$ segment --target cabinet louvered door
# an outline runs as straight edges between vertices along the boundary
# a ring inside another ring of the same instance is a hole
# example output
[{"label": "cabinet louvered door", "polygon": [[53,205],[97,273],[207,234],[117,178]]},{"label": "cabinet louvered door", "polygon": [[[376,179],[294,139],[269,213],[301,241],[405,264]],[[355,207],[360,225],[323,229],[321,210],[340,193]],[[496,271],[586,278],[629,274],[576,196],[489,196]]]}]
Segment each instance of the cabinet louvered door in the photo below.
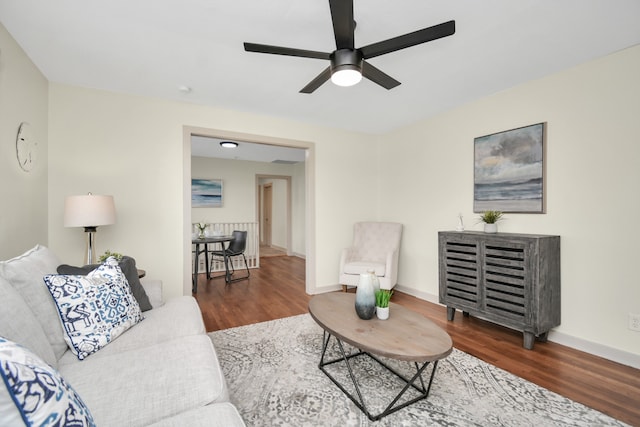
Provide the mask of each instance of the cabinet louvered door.
[{"label": "cabinet louvered door", "polygon": [[524,348],[532,349],[536,339],[545,340],[550,329],[560,324],[560,236],[505,233],[490,234],[471,231],[458,232],[438,232],[439,262],[439,302],[447,306],[447,319],[453,321],[457,309],[465,315],[474,315],[523,332]]},{"label": "cabinet louvered door", "polygon": [[484,310],[488,313],[493,313],[499,316],[510,319],[524,325],[526,317],[527,295],[528,283],[527,285],[526,245],[522,244],[501,242],[488,242],[484,245],[483,267],[484,289]]},{"label": "cabinet louvered door", "polygon": [[445,243],[443,256],[445,265],[443,272],[445,276],[444,281],[444,290],[441,290],[441,296],[444,292],[445,299],[458,307],[474,310],[478,309],[481,300],[480,287],[480,272],[481,266],[479,262],[479,245],[476,243],[451,240]]}]

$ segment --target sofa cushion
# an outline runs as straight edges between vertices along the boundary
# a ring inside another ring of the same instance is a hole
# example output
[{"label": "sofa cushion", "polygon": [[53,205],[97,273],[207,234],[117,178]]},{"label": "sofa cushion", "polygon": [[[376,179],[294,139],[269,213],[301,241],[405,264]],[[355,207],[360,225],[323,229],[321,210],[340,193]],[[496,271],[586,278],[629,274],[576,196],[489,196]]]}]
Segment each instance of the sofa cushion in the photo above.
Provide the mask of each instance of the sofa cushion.
[{"label": "sofa cushion", "polygon": [[56,367],[57,361],[50,344],[40,324],[31,310],[23,299],[13,287],[2,277],[0,277],[0,335],[29,349],[51,366]]},{"label": "sofa cushion", "polygon": [[163,297],[163,284],[161,280],[158,279],[142,278],[139,280],[143,287],[151,305],[152,309],[160,307],[164,304]]},{"label": "sofa cushion", "polygon": [[43,281],[44,275],[55,274],[60,261],[49,249],[41,245],[37,245],[22,255],[9,260],[0,262],[0,276],[4,277],[18,292],[25,301],[41,325],[57,359],[61,357],[68,348],[64,338],[64,333],[59,318],[56,306]]},{"label": "sofa cushion", "polygon": [[190,296],[171,298],[165,304],[144,313],[145,320],[129,330],[119,338],[81,362],[75,356],[71,351],[66,352],[58,361],[59,366],[77,363],[85,363],[90,359],[100,358],[127,351],[143,348],[184,336],[196,335],[206,333],[200,310],[195,299]]},{"label": "sofa cushion", "polygon": [[149,427],[181,427],[185,426],[194,427],[243,427],[245,424],[237,410],[232,404],[228,402],[212,404],[197,409],[185,412],[170,418],[165,419],[155,424]]},{"label": "sofa cushion", "polygon": [[[141,283],[139,278],[135,260],[134,258],[127,256],[123,256],[121,260],[117,261],[125,276],[133,294],[139,305],[142,312],[149,310],[153,307],[152,306],[144,288]],[[71,266],[66,264],[62,264],[57,267],[57,271],[59,274],[70,275],[86,275],[101,265],[97,264],[86,265],[82,267]]]},{"label": "sofa cushion", "polygon": [[81,360],[105,346],[119,336],[125,331],[143,319],[139,306],[132,294],[126,279],[115,258],[111,257],[87,276],[75,275],[46,275],[44,280],[58,308],[59,315],[65,329],[65,340],[74,354]]},{"label": "sofa cushion", "polygon": [[93,418],[86,405],[72,387],[61,377],[59,373],[26,348],[4,338],[0,337],[0,372],[3,382],[0,386],[0,425],[5,426],[31,425],[88,426],[95,426]]},{"label": "sofa cushion", "polygon": [[228,390],[212,343],[207,335],[196,335],[166,341],[149,347],[111,354],[109,357],[89,357],[83,361],[68,365],[60,365],[60,372],[75,388],[90,409],[98,426],[126,426],[131,427],[148,425],[169,417],[216,402],[228,401]]}]

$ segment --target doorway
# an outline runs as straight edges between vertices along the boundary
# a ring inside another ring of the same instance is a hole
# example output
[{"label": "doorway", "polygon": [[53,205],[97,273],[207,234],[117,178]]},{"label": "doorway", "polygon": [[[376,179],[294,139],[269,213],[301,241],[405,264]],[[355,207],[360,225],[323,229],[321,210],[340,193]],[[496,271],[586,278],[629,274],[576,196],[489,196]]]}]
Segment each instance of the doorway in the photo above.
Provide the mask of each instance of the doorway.
[{"label": "doorway", "polygon": [[292,255],[296,253],[293,247],[292,236],[294,235],[293,224],[295,216],[292,206],[292,176],[256,174],[256,193],[258,197],[256,202],[260,228],[261,258],[263,253],[267,255]]},{"label": "doorway", "polygon": [[[190,293],[191,283],[191,201],[191,140],[193,136],[197,136],[242,141],[253,144],[295,148],[303,149],[305,153],[304,170],[303,169],[304,180],[300,181],[303,188],[304,197],[300,198],[304,213],[297,226],[296,238],[297,246],[305,248],[302,256],[306,259],[305,284],[305,291],[309,294],[316,293],[315,231],[315,145],[311,142],[302,141],[233,132],[223,130],[183,126],[183,232],[184,250],[183,268],[184,282],[183,291],[186,296]],[[291,249],[291,231],[287,235],[287,246]],[[291,195],[290,183],[288,194]],[[290,210],[287,217],[291,218]],[[256,211],[259,211],[256,202]],[[273,233],[271,237],[273,245]]]}]

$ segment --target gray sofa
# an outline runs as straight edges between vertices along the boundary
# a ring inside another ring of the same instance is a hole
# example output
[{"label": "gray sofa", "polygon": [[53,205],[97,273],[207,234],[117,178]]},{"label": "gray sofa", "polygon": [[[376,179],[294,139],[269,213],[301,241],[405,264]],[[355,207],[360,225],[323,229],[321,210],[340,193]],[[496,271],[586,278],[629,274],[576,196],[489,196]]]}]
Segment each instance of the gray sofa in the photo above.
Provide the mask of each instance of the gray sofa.
[{"label": "gray sofa", "polygon": [[[225,380],[212,342],[206,334],[200,311],[194,298],[185,296],[162,302],[162,282],[153,280],[141,281],[153,309],[142,312],[144,319],[99,350],[82,360],[78,359],[65,342],[58,309],[42,278],[48,274],[56,274],[60,261],[47,247],[37,246],[21,256],[0,263],[0,336],[25,347],[57,371],[81,398],[91,414],[97,426],[245,426],[235,407],[230,403]],[[3,421],[6,414],[0,413],[0,424],[6,425]],[[7,409],[0,404],[0,412]]]}]

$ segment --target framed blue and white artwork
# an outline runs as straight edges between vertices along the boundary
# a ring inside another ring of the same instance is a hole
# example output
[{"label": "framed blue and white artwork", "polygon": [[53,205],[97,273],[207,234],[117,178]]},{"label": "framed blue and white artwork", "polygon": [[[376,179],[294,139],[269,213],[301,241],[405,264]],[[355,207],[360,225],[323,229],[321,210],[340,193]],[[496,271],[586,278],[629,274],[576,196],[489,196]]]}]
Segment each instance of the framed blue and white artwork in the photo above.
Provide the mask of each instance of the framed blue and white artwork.
[{"label": "framed blue and white artwork", "polygon": [[221,179],[191,179],[192,204],[192,208],[209,208],[222,207],[223,203],[223,183]]},{"label": "framed blue and white artwork", "polygon": [[489,210],[516,213],[544,213],[545,209],[544,188],[544,156],[545,122],[528,126],[474,138],[474,212],[483,212]]}]

